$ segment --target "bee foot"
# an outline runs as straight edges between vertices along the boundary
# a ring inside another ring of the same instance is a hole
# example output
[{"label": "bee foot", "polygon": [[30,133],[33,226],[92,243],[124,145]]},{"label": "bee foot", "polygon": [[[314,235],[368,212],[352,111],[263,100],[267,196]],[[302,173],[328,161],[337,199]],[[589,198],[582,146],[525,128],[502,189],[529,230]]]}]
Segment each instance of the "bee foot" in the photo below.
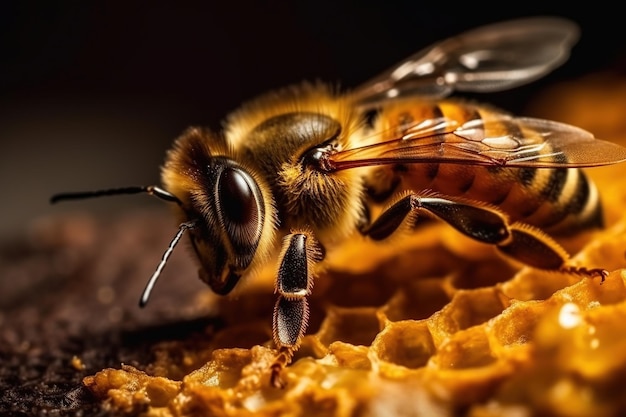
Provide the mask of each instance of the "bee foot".
[{"label": "bee foot", "polygon": [[271,366],[270,371],[271,372],[270,377],[270,384],[273,388],[280,389],[284,389],[286,386],[286,382],[283,378],[281,374],[282,374],[283,366],[276,363]]},{"label": "bee foot", "polygon": [[563,272],[584,276],[591,278],[598,276],[601,280],[601,285],[609,275],[609,273],[607,270],[602,268],[595,268],[589,269],[585,267],[578,267],[570,266],[562,268]]},{"label": "bee foot", "polygon": [[286,387],[287,383],[283,377],[282,372],[289,363],[291,362],[293,354],[293,349],[290,347],[281,347],[274,361],[270,367],[270,385],[275,388],[279,389],[283,389]]}]

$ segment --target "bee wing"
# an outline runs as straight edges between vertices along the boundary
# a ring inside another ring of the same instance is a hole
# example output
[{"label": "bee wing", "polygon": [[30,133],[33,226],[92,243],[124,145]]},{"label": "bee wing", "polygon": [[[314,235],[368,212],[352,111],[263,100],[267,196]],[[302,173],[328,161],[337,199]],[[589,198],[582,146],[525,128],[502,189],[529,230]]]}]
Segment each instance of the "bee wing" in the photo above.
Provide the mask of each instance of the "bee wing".
[{"label": "bee wing", "polygon": [[453,120],[444,118],[428,120],[405,129],[401,134],[393,139],[360,147],[337,152],[329,156],[326,162],[329,170],[339,170],[365,166],[392,164],[437,163],[449,163],[490,166],[549,168],[560,167],[586,167],[607,165],[626,161],[626,148],[613,143],[596,139],[591,133],[574,126],[558,122],[534,118],[514,117],[504,114],[500,114],[487,120],[476,119],[460,124]]},{"label": "bee wing", "polygon": [[575,23],[561,18],[539,17],[503,22],[481,27],[432,45],[411,56],[380,75],[357,88],[353,94],[354,101],[365,110],[375,107],[383,101],[415,95],[436,99],[450,95],[453,91],[486,92],[505,90],[537,79],[561,64],[568,58],[571,47],[578,40],[579,30]]}]

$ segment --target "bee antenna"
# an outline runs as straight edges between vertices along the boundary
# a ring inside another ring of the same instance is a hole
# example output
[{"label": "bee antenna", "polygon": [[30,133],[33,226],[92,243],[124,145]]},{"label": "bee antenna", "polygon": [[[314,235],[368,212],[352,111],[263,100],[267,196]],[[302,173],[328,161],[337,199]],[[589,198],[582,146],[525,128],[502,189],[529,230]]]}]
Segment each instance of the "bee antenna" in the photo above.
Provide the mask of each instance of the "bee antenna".
[{"label": "bee antenna", "polygon": [[53,195],[50,200],[50,203],[54,204],[60,201],[91,198],[104,196],[145,193],[155,196],[163,200],[171,202],[175,202],[182,207],[182,202],[174,195],[167,191],[157,186],[131,186],[129,187],[125,187],[101,190],[80,192],[61,193]]},{"label": "bee antenna", "polygon": [[196,221],[191,221],[180,224],[178,231],[172,240],[164,253],[160,262],[155,271],[148,281],[145,288],[142,293],[139,303],[139,306],[143,308],[147,304],[152,290],[171,254],[186,230],[196,227]]}]

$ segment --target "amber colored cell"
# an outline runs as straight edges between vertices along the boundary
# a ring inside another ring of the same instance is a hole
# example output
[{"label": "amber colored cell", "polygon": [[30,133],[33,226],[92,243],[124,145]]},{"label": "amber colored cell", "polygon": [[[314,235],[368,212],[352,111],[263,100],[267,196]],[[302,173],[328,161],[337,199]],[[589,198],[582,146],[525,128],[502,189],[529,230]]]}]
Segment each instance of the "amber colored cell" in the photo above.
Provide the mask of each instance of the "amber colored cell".
[{"label": "amber colored cell", "polygon": [[402,366],[411,369],[416,369],[425,366],[436,351],[430,332],[424,321],[407,320],[388,324],[378,335],[372,344],[371,349],[374,356],[379,360]]},{"label": "amber colored cell", "polygon": [[316,335],[322,343],[326,345],[339,340],[356,345],[362,345],[369,346],[379,331],[379,327],[374,308],[340,308],[332,307],[328,309],[326,318],[319,331]]},{"label": "amber colored cell", "polygon": [[442,286],[442,279],[420,279],[399,288],[393,296],[381,307],[379,311],[386,320],[393,321],[399,321],[409,319],[416,320],[425,319],[441,309],[450,299],[447,293]]}]

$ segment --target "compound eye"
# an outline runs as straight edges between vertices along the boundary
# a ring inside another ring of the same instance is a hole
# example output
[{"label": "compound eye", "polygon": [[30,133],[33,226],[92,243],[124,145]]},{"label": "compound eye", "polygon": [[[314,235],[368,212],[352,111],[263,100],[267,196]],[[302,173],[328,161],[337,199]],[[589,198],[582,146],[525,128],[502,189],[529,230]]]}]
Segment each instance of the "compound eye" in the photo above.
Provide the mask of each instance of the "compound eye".
[{"label": "compound eye", "polygon": [[221,206],[227,219],[237,224],[243,226],[256,224],[258,217],[258,209],[251,182],[244,173],[232,168],[227,168],[222,172],[219,191]]},{"label": "compound eye", "polygon": [[245,253],[258,244],[263,220],[263,206],[261,194],[257,184],[247,172],[237,167],[225,167],[222,171],[217,182],[218,212],[230,240],[236,253]]}]

